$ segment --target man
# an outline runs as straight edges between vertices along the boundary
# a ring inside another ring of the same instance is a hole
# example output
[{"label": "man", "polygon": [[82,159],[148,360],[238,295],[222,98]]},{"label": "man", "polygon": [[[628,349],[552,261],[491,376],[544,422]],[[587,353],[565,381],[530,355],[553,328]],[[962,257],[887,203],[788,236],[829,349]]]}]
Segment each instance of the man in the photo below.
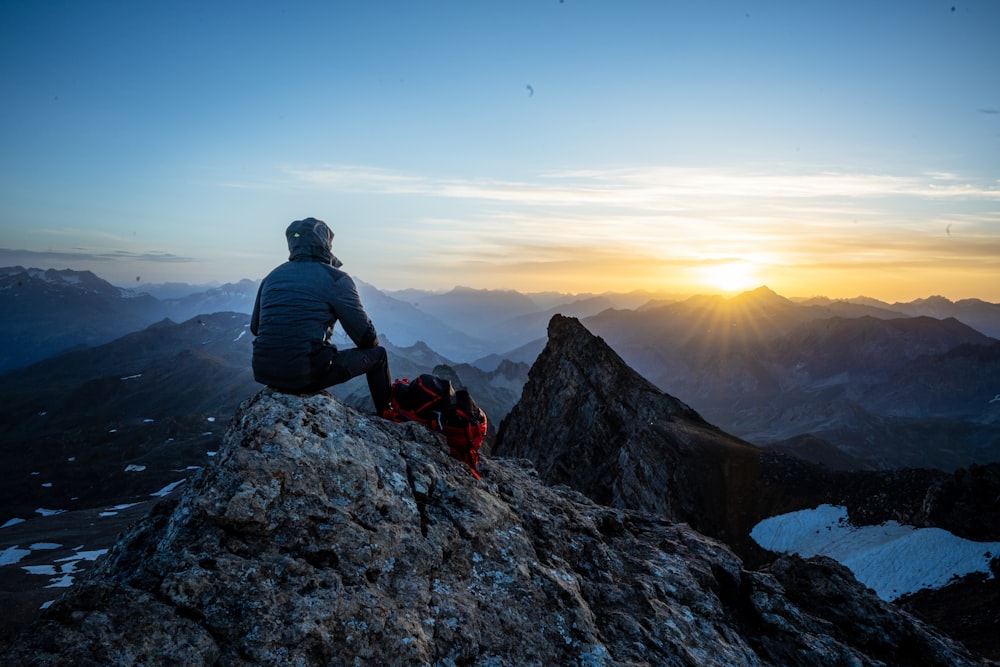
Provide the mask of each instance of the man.
[{"label": "man", "polygon": [[[339,269],[342,264],[332,253],[333,233],[323,221],[313,218],[292,222],[286,231],[290,260],[277,267],[261,281],[249,326],[254,334],[252,364],[255,380],[276,390],[291,393],[314,393],[362,374],[366,375],[376,414],[381,416],[389,406],[391,379],[385,349],[380,346],[375,328],[362,305],[354,282],[350,276]],[[330,342],[337,320],[357,348],[339,350]]]}]

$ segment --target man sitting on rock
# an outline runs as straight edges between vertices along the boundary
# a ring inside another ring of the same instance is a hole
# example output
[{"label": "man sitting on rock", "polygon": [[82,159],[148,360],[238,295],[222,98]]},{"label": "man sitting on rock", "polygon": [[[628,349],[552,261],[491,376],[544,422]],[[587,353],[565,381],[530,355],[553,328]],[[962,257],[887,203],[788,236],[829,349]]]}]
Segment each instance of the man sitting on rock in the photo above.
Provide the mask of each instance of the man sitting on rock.
[{"label": "man sitting on rock", "polygon": [[[255,380],[278,391],[303,394],[314,393],[362,374],[366,375],[376,414],[381,415],[389,407],[391,379],[385,349],[380,346],[375,328],[360,301],[355,283],[349,275],[338,269],[343,264],[332,253],[333,233],[323,221],[313,218],[291,222],[285,233],[289,249],[289,260],[274,269],[261,282],[253,310],[250,327],[254,335],[252,364]],[[357,348],[338,350],[331,342],[334,325],[338,321]]]}]

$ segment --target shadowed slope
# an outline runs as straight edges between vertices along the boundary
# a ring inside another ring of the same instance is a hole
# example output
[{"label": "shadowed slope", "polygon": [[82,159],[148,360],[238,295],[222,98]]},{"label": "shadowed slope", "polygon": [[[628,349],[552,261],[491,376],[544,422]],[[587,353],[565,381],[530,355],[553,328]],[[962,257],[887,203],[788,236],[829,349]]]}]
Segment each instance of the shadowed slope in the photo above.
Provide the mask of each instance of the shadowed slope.
[{"label": "shadowed slope", "polygon": [[628,367],[603,340],[590,334],[576,319],[555,315],[549,324],[549,343],[532,368],[520,401],[501,425],[494,451],[495,455],[531,458],[547,483],[571,485],[599,503],[654,512],[676,521],[686,521],[699,530],[733,544],[745,541],[749,530],[742,518],[729,509],[744,506],[760,475],[761,450],[712,426],[687,405],[657,388]]}]

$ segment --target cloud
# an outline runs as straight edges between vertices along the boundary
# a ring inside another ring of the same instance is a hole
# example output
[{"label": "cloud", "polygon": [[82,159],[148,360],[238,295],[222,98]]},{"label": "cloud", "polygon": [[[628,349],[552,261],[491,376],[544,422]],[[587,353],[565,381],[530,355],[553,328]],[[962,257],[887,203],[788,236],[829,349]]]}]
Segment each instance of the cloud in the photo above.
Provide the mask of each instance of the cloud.
[{"label": "cloud", "polygon": [[528,180],[443,178],[361,166],[325,165],[316,167],[285,168],[285,172],[299,185],[341,191],[407,195],[414,194],[446,198],[477,199],[525,204],[580,206],[596,205],[645,206],[681,210],[701,200],[786,200],[847,197],[858,198],[902,196],[944,198],[975,198],[1000,201],[1000,190],[995,183],[985,187],[950,173],[933,173],[907,176],[821,171],[814,173],[678,167],[646,167],[557,171],[541,173]]},{"label": "cloud", "polygon": [[123,251],[119,250],[102,252],[95,252],[80,248],[67,251],[35,251],[6,248],[0,248],[0,263],[10,264],[48,265],[54,263],[80,264],[87,263],[140,262],[147,262],[177,264],[203,262],[203,258],[186,257],[160,251],[139,252]]}]

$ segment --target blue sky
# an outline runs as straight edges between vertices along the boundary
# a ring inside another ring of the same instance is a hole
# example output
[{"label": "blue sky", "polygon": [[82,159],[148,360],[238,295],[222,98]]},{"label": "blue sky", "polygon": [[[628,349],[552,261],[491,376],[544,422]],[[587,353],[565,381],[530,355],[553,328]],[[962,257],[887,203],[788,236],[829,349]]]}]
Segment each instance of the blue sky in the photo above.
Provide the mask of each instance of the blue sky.
[{"label": "blue sky", "polygon": [[88,269],[116,283],[257,279],[286,258],[283,228],[297,217],[320,216],[336,231],[335,250],[351,273],[382,288],[467,286],[579,292],[645,289],[683,293],[739,290],[765,283],[786,296],[866,296],[903,301],[932,294],[1000,301],[1000,8],[1000,2],[610,2],[598,0],[462,2],[287,2],[283,3],[31,2],[0,2],[0,265]]}]

